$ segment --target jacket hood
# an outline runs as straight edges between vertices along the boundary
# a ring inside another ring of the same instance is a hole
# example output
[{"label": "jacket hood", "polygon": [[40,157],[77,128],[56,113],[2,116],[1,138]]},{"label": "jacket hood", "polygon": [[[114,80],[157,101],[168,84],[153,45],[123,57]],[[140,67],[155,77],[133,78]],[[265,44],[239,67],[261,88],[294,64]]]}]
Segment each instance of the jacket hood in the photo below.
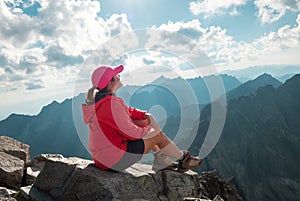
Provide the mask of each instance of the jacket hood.
[{"label": "jacket hood", "polygon": [[107,98],[103,98],[103,99],[94,104],[90,105],[83,104],[82,107],[83,119],[85,124],[93,123],[92,122],[92,121],[94,117],[96,114],[96,112],[101,105],[105,100]]},{"label": "jacket hood", "polygon": [[92,122],[92,119],[96,112],[95,105],[96,104],[89,105],[83,104],[82,107],[83,119],[85,124],[88,124]]},{"label": "jacket hood", "polygon": [[106,101],[108,101],[112,99],[117,99],[117,97],[108,95],[106,97],[91,105],[83,104],[82,105],[82,110],[84,123],[87,124],[92,123],[93,119],[95,116],[97,111],[102,104]]}]

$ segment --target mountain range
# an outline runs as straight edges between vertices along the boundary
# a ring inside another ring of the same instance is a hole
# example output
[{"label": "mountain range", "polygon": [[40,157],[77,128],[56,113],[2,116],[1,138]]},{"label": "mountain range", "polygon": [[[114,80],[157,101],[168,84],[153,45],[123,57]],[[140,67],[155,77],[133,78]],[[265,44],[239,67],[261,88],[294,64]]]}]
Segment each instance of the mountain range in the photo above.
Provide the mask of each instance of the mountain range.
[{"label": "mountain range", "polygon": [[[220,139],[215,149],[204,161],[202,169],[208,170],[215,169],[226,177],[233,177],[249,200],[278,200],[282,199],[291,200],[299,199],[299,174],[296,170],[300,166],[296,158],[299,154],[299,129],[300,121],[297,115],[300,111],[299,106],[300,95],[298,87],[300,75],[296,75],[283,84],[268,74],[263,74],[254,79],[241,84],[234,76],[222,75],[228,105],[225,125]],[[32,116],[13,114],[6,119],[0,122],[0,134],[10,136],[31,146],[31,155],[35,156],[44,153],[59,153],[65,156],[75,156],[90,159],[90,155],[80,140],[87,140],[88,136],[81,136],[77,134],[78,128],[74,124],[73,117],[80,116],[81,110],[80,106],[84,100],[85,94],[79,94],[78,96],[60,103],[55,101],[44,107],[38,115]],[[173,138],[172,133],[176,133],[180,124],[181,106],[177,100],[180,95],[176,94],[173,89],[177,87],[179,92],[185,90],[180,83],[188,84],[194,92],[201,110],[201,117],[197,137],[190,149],[195,154],[199,153],[210,119],[210,102],[225,94],[218,93],[214,98],[209,97],[204,78],[199,78],[184,80],[182,78],[172,79],[162,77],[147,85],[143,86],[126,86],[118,93],[131,105],[143,109],[148,109],[153,105],[161,105],[169,115],[163,131],[170,134],[169,138]],[[188,110],[189,105],[187,104],[183,107]],[[211,77],[205,79],[215,79]],[[79,118],[77,122],[83,120]]]},{"label": "mountain range", "polygon": [[[269,85],[260,88],[250,95],[232,99],[227,106],[227,112],[225,125],[218,143],[212,152],[204,161],[203,165],[205,169],[209,169],[214,168],[224,176],[233,177],[249,200],[300,200],[300,163],[299,159],[300,155],[300,81],[300,73],[285,82],[283,85],[276,87]],[[199,153],[200,148],[203,143],[210,121],[210,104],[202,110],[202,112],[199,129],[195,140],[191,148],[193,153]],[[241,85],[239,88],[245,87]]]},{"label": "mountain range", "polygon": [[290,78],[294,75],[300,73],[300,66],[294,65],[263,65],[259,66],[254,66],[242,69],[232,70],[228,70],[221,72],[235,77],[240,81],[244,83],[245,82],[253,79],[264,73],[268,73],[281,82],[285,82],[286,80]]}]

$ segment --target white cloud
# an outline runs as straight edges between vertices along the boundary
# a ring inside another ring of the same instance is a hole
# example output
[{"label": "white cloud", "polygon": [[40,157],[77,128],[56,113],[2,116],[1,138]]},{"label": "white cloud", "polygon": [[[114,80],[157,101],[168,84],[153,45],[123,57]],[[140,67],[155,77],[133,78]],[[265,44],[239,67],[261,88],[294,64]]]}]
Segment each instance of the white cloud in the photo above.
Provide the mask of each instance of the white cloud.
[{"label": "white cloud", "polygon": [[14,46],[15,47],[22,47],[25,43],[25,45],[35,40],[35,30],[39,28],[38,27],[36,23],[36,20],[26,15],[19,12],[17,13],[13,13],[13,10],[9,9],[4,2],[5,1],[0,1],[0,38],[5,40],[7,44],[8,43]]},{"label": "white cloud", "polygon": [[221,15],[228,11],[232,14],[238,14],[237,10],[235,9],[240,6],[245,5],[247,0],[197,0],[199,1],[194,1],[190,3],[189,8],[192,13],[196,15],[204,14],[205,17],[208,17],[214,15]]},{"label": "white cloud", "polygon": [[288,49],[295,48],[299,48],[300,46],[300,13],[297,18],[297,26],[293,27],[289,25],[284,26],[280,28],[277,32],[272,32],[265,36],[258,39],[253,42],[254,46],[258,49],[258,48],[263,51],[282,51]]},{"label": "white cloud", "polygon": [[[240,68],[247,67],[243,65],[270,64],[275,64],[279,62],[281,64],[294,64],[299,57],[300,41],[300,13],[297,19],[297,25],[293,27],[287,25],[280,28],[275,32],[272,32],[249,43],[241,41],[235,41],[233,37],[227,34],[226,30],[220,27],[212,26],[208,28],[202,28],[200,22],[194,21],[193,23],[189,22],[175,22],[177,23],[170,22],[159,27],[161,29],[173,32],[184,33],[185,35],[189,36],[194,35],[193,40],[197,45],[193,46],[189,43],[179,45],[186,46],[180,48],[186,58],[191,57],[201,51],[205,52],[213,62],[219,69],[229,68],[233,67]],[[163,44],[160,36],[155,36],[152,43],[161,43],[160,46],[164,47],[175,45],[179,44]],[[276,55],[276,59],[270,59],[270,55]],[[199,34],[189,34],[190,33],[199,32]],[[186,27],[190,27],[187,31]],[[299,55],[296,58],[295,55]],[[290,59],[294,56],[294,59]]]},{"label": "white cloud", "polygon": [[286,12],[288,10],[295,12],[299,12],[300,10],[300,1],[298,0],[254,0],[255,5],[258,10],[257,15],[260,19],[262,23],[271,23],[276,21],[280,19]]},{"label": "white cloud", "polygon": [[[278,20],[285,15],[286,11],[299,12],[300,10],[300,0],[254,0],[254,4],[257,9],[257,16],[263,24],[266,23],[270,23],[274,22]],[[202,14],[206,18],[211,16],[220,15],[227,13],[234,16],[240,14],[238,7],[245,5],[247,2],[247,0],[198,0],[190,2],[189,9],[194,15],[198,15]]]},{"label": "white cloud", "polygon": [[42,88],[46,87],[44,86],[44,82],[40,80],[31,80],[33,81],[28,81],[25,83],[27,91],[28,90],[33,90]]},{"label": "white cloud", "polygon": [[[109,38],[120,33],[131,31],[131,26],[125,14],[115,14],[107,19],[100,18],[98,14],[100,11],[100,5],[99,1],[90,0],[82,1],[71,0],[69,1],[60,0],[56,1],[43,1],[45,0],[31,1],[12,0],[10,1],[0,1],[0,70],[0,91],[13,90],[17,85],[19,90],[33,89],[43,87],[46,89],[53,87],[53,82],[62,84],[74,81],[84,60],[104,43]],[[24,14],[22,10],[15,7],[20,7],[24,8],[32,6],[37,1],[40,5],[37,16],[31,16]],[[26,82],[26,80],[39,80],[36,85]]]},{"label": "white cloud", "polygon": [[242,14],[236,9],[238,8],[234,8],[229,14],[232,16],[236,16]]}]

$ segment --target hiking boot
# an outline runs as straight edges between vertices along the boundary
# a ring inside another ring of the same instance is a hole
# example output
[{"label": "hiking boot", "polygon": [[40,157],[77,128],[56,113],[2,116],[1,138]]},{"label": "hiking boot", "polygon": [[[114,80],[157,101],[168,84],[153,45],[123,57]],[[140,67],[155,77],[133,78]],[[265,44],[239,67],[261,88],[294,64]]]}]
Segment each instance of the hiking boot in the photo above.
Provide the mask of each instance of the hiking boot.
[{"label": "hiking boot", "polygon": [[154,158],[152,166],[152,170],[156,171],[164,169],[169,169],[173,170],[177,168],[177,163],[174,162],[170,160],[168,156],[164,155],[161,151],[157,151],[159,152],[154,153]]},{"label": "hiking boot", "polygon": [[200,157],[195,157],[191,155],[189,151],[183,151],[184,153],[184,155],[182,159],[180,160],[178,160],[178,168],[177,170],[181,172],[184,172],[189,170],[190,169],[195,169],[199,167],[200,167],[201,163],[202,163],[202,159],[198,158]]}]

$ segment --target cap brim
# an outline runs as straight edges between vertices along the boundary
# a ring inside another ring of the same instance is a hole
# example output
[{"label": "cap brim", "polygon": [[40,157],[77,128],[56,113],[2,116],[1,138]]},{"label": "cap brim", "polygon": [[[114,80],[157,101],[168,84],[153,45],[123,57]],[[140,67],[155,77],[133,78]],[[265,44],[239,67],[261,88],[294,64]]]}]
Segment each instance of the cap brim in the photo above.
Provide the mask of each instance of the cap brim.
[{"label": "cap brim", "polygon": [[118,67],[114,68],[114,74],[116,75],[122,72],[124,68],[123,65],[119,65]]}]

